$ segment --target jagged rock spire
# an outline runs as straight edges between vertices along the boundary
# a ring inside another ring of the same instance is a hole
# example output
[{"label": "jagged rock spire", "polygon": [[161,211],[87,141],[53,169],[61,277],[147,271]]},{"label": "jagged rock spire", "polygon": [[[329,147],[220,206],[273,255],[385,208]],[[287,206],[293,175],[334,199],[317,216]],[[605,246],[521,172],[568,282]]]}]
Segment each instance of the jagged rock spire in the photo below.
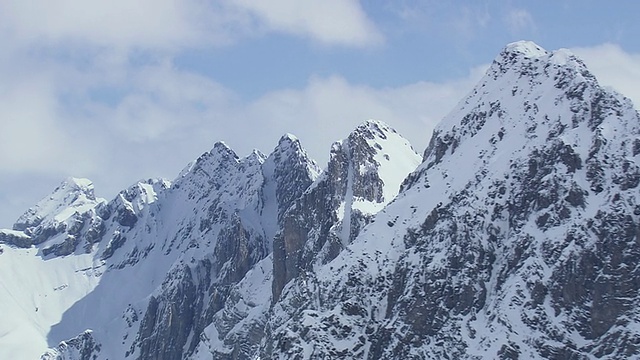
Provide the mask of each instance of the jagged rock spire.
[{"label": "jagged rock spire", "polygon": [[317,264],[324,264],[336,257],[358,234],[363,227],[372,220],[373,216],[394,198],[404,177],[419,164],[420,159],[407,140],[386,124],[380,121],[370,120],[363,123],[353,130],[347,138],[332,145],[327,169],[319,179],[297,200],[293,204],[285,214],[282,229],[275,238],[273,258],[274,267],[273,298],[277,299],[286,283],[300,274],[312,269]]}]

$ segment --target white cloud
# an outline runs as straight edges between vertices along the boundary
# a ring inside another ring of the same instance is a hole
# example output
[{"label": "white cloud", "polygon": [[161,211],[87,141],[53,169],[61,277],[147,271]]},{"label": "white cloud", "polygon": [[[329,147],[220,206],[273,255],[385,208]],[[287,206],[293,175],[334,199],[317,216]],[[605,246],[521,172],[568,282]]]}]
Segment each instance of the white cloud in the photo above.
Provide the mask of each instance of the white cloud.
[{"label": "white cloud", "polygon": [[596,77],[601,85],[612,87],[633,101],[636,109],[640,109],[640,73],[640,53],[629,53],[623,50],[619,45],[613,44],[604,44],[592,47],[572,48],[571,51],[583,60],[589,69]]},{"label": "white cloud", "polygon": [[418,32],[427,37],[435,37],[449,39],[460,43],[463,47],[468,42],[478,37],[479,33],[485,31],[491,24],[492,18],[488,4],[481,2],[473,2],[463,5],[456,3],[431,0],[427,1],[400,0],[387,3],[390,12],[398,18],[391,28],[392,32],[402,31],[411,33]]},{"label": "white cloud", "polygon": [[105,122],[111,122],[120,133],[129,140],[136,142],[141,142],[168,139],[174,139],[184,136],[183,129],[192,130],[191,127],[196,126],[219,111],[223,111],[233,103],[235,95],[221,85],[210,79],[196,74],[174,68],[168,60],[159,64],[146,66],[131,72],[128,83],[129,91],[119,102],[115,108],[106,109],[102,116]]},{"label": "white cloud", "polygon": [[56,71],[44,63],[38,68],[35,63],[23,63],[8,66],[0,61],[0,77],[4,78],[0,85],[0,122],[2,126],[0,133],[0,171],[4,174],[12,174],[27,171],[54,172],[60,170],[60,163],[67,163],[66,168],[70,171],[85,171],[92,168],[92,163],[86,158],[78,155],[75,145],[83,144],[84,138],[77,136],[84,126],[73,124],[60,116],[65,105],[63,103],[66,92],[55,79],[57,75],[64,77],[62,73],[56,75]]},{"label": "white cloud", "polygon": [[[20,76],[12,82],[0,84],[0,113],[4,131],[0,133],[0,172],[11,176],[15,182],[5,185],[20,188],[20,183],[39,178],[48,183],[52,178],[70,176],[90,177],[96,183],[97,193],[109,197],[138,179],[158,176],[173,177],[188,162],[209,149],[215,141],[225,140],[241,155],[248,154],[254,147],[269,153],[283,133],[291,132],[299,136],[312,155],[322,162],[327,160],[330,143],[346,136],[357,124],[369,118],[375,118],[388,122],[411,140],[418,151],[422,151],[430,137],[431,129],[471,87],[480,75],[480,70],[472,72],[468,77],[441,84],[420,82],[404,86],[379,89],[350,83],[340,76],[311,77],[304,88],[274,90],[251,102],[242,102],[237,95],[209,78],[176,68],[167,59],[138,68],[124,70],[114,79],[108,66],[95,65],[107,71],[96,73],[94,67],[78,70],[72,66],[28,67],[21,69],[32,74],[33,82]],[[101,98],[92,98],[90,92],[102,89],[115,89],[122,92],[107,101]]]},{"label": "white cloud", "polygon": [[108,47],[127,50],[134,49],[172,51],[185,48],[227,44],[245,36],[253,36],[265,30],[309,38],[330,45],[362,46],[376,44],[382,40],[382,36],[365,13],[357,0],[306,1],[286,0],[257,1],[243,0],[216,0],[212,1],[190,0],[113,0],[109,1],[91,0],[26,1],[18,0],[5,0],[0,3],[0,35],[16,41],[23,46],[75,46]]},{"label": "white cloud", "polygon": [[[366,119],[374,118],[387,122],[407,137],[419,152],[425,148],[431,136],[432,129],[477,82],[487,67],[482,66],[471,72],[467,77],[444,83],[419,82],[398,87],[382,88],[381,89],[349,83],[344,78],[337,76],[311,78],[307,86],[301,90],[282,90],[267,94],[249,106],[245,118],[260,118],[267,122],[267,127],[277,129],[281,133],[288,131],[297,135],[313,155],[320,160],[326,160],[330,144],[334,141],[346,136],[353,128]],[[275,133],[270,137],[279,135]]]},{"label": "white cloud", "polygon": [[57,104],[49,95],[46,84],[25,81],[17,87],[10,89],[4,89],[0,98],[0,114],[2,114],[2,131],[0,131],[0,168],[3,173],[24,171],[26,169],[39,168],[43,171],[51,171],[53,164],[63,161],[71,154],[66,144],[70,143],[69,135],[57,124],[55,117]]},{"label": "white cloud", "polygon": [[366,46],[380,44],[384,38],[362,9],[358,0],[273,0],[269,1],[251,0],[237,0],[232,2],[237,6],[248,11],[257,18],[258,22],[268,30],[281,32],[310,38],[325,44],[335,44],[353,46]]},{"label": "white cloud", "polygon": [[528,11],[524,9],[510,9],[506,14],[504,19],[506,24],[511,32],[515,34],[518,34],[524,31],[534,31],[536,28],[535,22],[532,15]]},{"label": "white cloud", "polygon": [[153,0],[139,0],[135,1],[121,0],[104,1],[92,0],[67,0],[53,1],[39,0],[33,1],[5,0],[0,5],[0,18],[3,29],[24,44],[43,44],[66,45],[70,43],[79,45],[154,48],[169,48],[184,43],[193,45],[196,40],[202,40],[202,20],[196,11],[197,1]]}]

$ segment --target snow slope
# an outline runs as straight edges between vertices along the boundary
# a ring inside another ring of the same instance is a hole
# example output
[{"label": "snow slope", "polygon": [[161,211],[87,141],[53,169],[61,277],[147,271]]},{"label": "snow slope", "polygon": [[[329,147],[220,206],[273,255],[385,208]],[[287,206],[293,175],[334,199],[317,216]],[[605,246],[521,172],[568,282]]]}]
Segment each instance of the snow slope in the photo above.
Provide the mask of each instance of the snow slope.
[{"label": "snow slope", "polygon": [[2,251],[0,258],[0,292],[0,308],[3,314],[0,323],[0,359],[37,359],[49,346],[46,340],[51,327],[60,321],[64,312],[96,287],[104,269],[100,261],[95,261],[90,253],[62,258],[44,259],[37,255],[37,248],[20,249],[0,244]]}]

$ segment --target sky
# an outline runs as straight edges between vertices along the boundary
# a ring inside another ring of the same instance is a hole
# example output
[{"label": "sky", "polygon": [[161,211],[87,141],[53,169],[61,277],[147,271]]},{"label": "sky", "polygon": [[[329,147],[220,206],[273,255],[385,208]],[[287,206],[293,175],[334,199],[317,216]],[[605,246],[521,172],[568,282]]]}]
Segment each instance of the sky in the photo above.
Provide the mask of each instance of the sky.
[{"label": "sky", "polygon": [[529,1],[507,0],[440,1],[436,0],[91,0],[1,0],[0,9],[0,228],[9,228],[20,215],[69,176],[90,178],[98,196],[110,199],[137,180],[155,177],[174,179],[183,167],[222,139],[242,157],[256,148],[268,154],[284,133],[295,133],[311,156],[324,166],[332,143],[347,136],[359,123],[370,118],[385,121],[410,140],[417,152],[423,153],[434,127],[474,85],[506,43],[529,39],[548,50],[567,48],[583,59],[602,84],[614,88],[640,105],[640,21],[640,2],[629,0],[609,2],[590,0]]}]

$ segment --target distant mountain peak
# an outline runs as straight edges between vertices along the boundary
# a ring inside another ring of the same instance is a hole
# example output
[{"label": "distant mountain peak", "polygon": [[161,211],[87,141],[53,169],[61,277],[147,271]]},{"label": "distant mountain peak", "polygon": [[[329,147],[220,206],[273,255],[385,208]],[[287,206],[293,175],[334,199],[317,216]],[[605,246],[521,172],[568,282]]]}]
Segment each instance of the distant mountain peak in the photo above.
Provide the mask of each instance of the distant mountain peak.
[{"label": "distant mountain peak", "polygon": [[19,217],[13,227],[16,230],[22,230],[39,225],[42,221],[55,221],[60,222],[64,220],[73,213],[69,210],[63,211],[65,209],[73,209],[80,212],[96,206],[98,203],[107,202],[103,199],[99,199],[95,197],[93,181],[83,178],[68,177],[49,195],[45,197]]},{"label": "distant mountain peak", "polygon": [[95,199],[94,190],[94,185],[92,181],[86,178],[69,177],[63,181],[59,187],[54,190],[54,193],[61,192],[79,192],[84,194],[91,199]]}]

